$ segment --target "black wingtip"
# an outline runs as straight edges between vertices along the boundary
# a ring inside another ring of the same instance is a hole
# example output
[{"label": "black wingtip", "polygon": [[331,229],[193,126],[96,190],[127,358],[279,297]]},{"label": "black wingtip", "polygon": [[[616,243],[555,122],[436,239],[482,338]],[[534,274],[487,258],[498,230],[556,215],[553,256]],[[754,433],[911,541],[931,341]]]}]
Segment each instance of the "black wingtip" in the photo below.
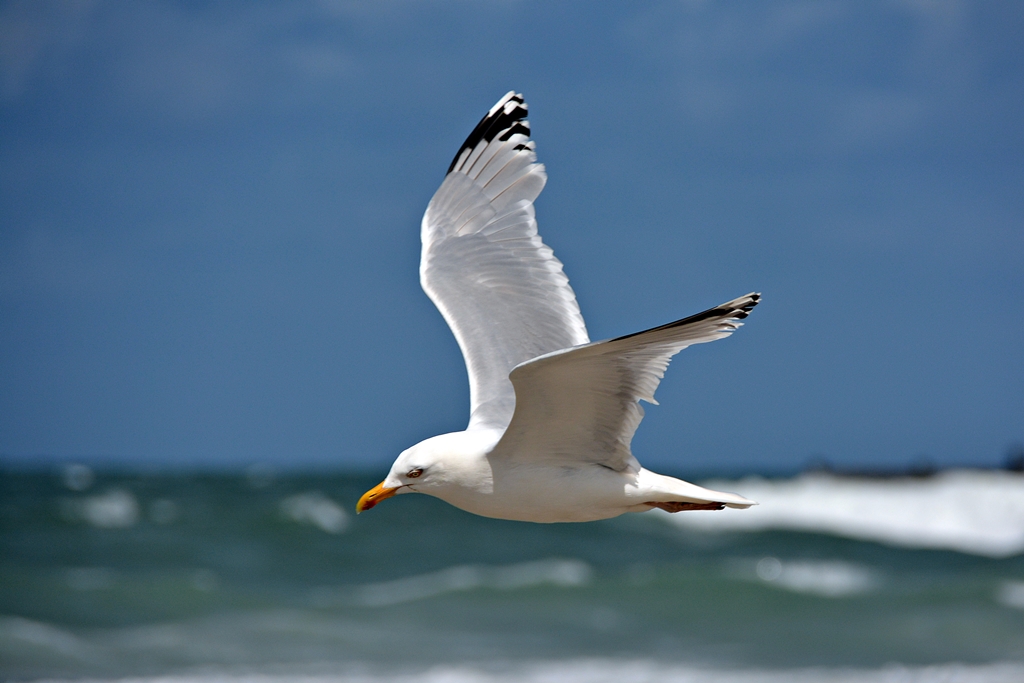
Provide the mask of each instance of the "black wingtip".
[{"label": "black wingtip", "polygon": [[720,310],[725,310],[731,307],[735,310],[733,317],[741,320],[747,317],[754,307],[760,303],[761,298],[761,294],[757,292],[753,292],[745,296],[711,310],[711,311]]},{"label": "black wingtip", "polygon": [[761,293],[753,292],[749,294],[696,314],[661,326],[619,337],[609,341],[617,341],[656,331],[666,330],[684,326],[710,319],[717,319],[721,322],[732,320],[741,320],[747,317],[752,310],[761,301]]},{"label": "black wingtip", "polygon": [[500,140],[507,141],[513,135],[518,133],[526,136],[530,135],[529,123],[525,120],[528,114],[528,107],[521,94],[510,91],[494,105],[480,121],[463,143],[454,157],[446,173],[450,173],[454,170],[465,153],[474,149],[483,140],[490,142],[500,135]]}]

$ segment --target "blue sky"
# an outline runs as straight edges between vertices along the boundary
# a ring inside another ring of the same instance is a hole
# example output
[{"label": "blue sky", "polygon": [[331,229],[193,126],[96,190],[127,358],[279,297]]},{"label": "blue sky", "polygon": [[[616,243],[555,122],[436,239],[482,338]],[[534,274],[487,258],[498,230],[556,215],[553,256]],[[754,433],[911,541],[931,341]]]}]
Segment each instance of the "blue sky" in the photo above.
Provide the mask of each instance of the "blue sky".
[{"label": "blue sky", "polygon": [[844,466],[903,466],[922,454],[939,463],[996,464],[1024,434],[1024,14],[1021,3],[939,0],[726,2],[408,2],[4,2],[0,8],[0,450],[7,460],[64,459],[163,465],[343,466],[382,470],[400,450],[429,435],[463,428],[469,410],[465,372],[455,341],[417,283],[419,218],[461,141],[488,107],[510,88],[525,93],[540,157],[551,178],[537,205],[541,233],[563,261],[595,340],[661,324],[757,289],[765,300],[737,335],[677,356],[633,444],[640,461],[666,469],[759,470],[796,467],[819,455]]}]

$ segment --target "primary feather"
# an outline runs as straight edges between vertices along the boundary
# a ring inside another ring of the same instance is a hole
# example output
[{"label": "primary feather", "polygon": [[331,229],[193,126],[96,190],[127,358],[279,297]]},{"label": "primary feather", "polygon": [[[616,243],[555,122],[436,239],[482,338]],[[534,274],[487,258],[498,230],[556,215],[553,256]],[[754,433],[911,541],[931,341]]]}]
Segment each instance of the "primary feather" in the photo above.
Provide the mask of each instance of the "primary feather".
[{"label": "primary feather", "polygon": [[520,95],[510,92],[489,111],[456,154],[448,173],[427,208],[422,223],[421,284],[451,328],[464,355],[469,376],[471,411],[469,428],[505,428],[511,420],[516,401],[508,373],[520,363],[552,351],[587,343],[589,339],[574,293],[558,259],[538,235],[533,203],[547,182],[543,166],[537,163],[526,117],[527,107]]}]

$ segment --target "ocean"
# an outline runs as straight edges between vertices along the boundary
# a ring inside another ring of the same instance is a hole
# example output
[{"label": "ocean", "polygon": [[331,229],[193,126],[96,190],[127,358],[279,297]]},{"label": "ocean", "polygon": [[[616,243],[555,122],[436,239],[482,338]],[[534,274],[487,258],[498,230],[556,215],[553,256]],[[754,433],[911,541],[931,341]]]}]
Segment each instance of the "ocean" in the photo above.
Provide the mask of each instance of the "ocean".
[{"label": "ocean", "polygon": [[73,680],[202,683],[510,682],[833,681],[1024,681],[1024,474],[955,470],[928,477],[862,478],[818,474],[710,482],[711,487],[737,491],[762,503],[748,511],[648,513],[586,524],[540,525],[477,518],[426,496],[399,496],[356,518],[354,501],[378,479],[345,474],[281,475],[257,467],[239,474],[180,474],[95,472],[81,465],[55,471],[0,471],[0,678],[9,681]]}]

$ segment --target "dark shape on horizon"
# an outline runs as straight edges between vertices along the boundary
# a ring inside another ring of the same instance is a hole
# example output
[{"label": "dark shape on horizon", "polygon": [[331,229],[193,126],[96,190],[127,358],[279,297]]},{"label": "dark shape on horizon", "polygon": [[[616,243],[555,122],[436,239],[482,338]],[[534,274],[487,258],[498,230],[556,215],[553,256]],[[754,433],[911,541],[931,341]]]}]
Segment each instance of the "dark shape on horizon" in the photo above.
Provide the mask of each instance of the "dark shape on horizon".
[{"label": "dark shape on horizon", "polygon": [[1024,473],[1024,444],[1018,442],[1010,445],[1007,450],[1004,460],[1004,469],[1015,472],[1020,472]]}]

